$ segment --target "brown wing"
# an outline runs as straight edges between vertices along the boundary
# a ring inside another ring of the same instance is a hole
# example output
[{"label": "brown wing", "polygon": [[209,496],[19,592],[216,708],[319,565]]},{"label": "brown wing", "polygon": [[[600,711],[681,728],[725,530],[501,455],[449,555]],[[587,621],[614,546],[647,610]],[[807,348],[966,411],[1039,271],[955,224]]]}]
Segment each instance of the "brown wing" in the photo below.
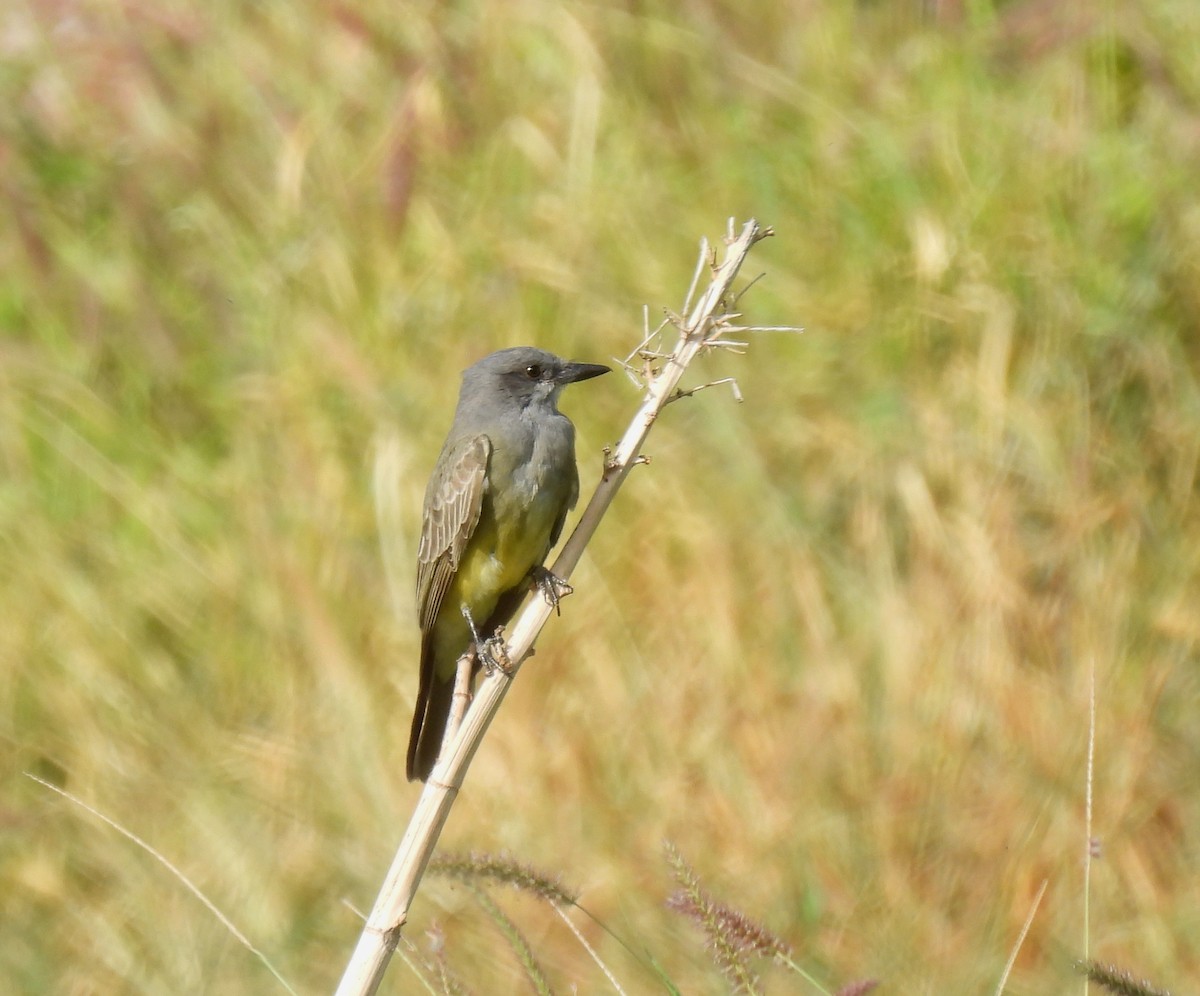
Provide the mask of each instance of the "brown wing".
[{"label": "brown wing", "polygon": [[425,632],[432,627],[466,545],[478,522],[486,483],[486,473],[492,445],[485,434],[458,440],[443,451],[427,489],[418,557],[416,592],[417,611],[420,628]]}]

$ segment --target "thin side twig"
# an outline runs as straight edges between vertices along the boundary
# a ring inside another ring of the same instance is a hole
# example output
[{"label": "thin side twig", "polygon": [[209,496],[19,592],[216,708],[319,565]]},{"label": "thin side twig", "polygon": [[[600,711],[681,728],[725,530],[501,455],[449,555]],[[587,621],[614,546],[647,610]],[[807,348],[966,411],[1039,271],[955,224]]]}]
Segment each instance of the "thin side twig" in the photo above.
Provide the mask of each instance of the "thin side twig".
[{"label": "thin side twig", "polygon": [[700,249],[696,267],[685,297],[682,309],[684,313],[688,312],[706,262],[710,259],[710,248],[707,239],[702,237],[700,241]]},{"label": "thin side twig", "polygon": [[677,388],[664,404],[669,404],[685,398],[689,398],[704,390],[729,383],[731,392],[738,403],[742,403],[744,400],[735,377],[727,377],[696,386],[686,390]]}]

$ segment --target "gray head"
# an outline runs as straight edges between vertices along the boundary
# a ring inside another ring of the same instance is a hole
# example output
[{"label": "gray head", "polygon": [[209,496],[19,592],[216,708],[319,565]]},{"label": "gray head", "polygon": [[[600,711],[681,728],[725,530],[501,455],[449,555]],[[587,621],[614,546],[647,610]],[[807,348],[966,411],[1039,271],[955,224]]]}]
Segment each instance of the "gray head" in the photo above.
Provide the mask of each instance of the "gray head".
[{"label": "gray head", "polygon": [[458,411],[483,405],[490,407],[499,402],[516,410],[534,406],[554,411],[559,393],[568,384],[592,378],[608,372],[609,368],[603,365],[566,361],[548,352],[532,347],[515,347],[492,353],[464,371]]}]

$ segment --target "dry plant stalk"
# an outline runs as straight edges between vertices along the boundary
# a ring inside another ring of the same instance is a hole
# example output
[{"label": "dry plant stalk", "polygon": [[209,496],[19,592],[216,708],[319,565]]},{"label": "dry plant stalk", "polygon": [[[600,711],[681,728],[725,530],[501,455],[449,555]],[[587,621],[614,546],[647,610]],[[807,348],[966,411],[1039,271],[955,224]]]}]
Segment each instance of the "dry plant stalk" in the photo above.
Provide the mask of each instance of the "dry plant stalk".
[{"label": "dry plant stalk", "polygon": [[[484,678],[458,729],[454,731],[422,793],[378,897],[338,987],[335,996],[367,996],[376,992],[397,943],[409,908],[470,763],[500,705],[521,662],[530,654],[535,640],[553,610],[547,601],[536,597],[527,604],[508,634],[507,654],[513,666],[509,673],[498,670]],[[718,266],[707,242],[702,240],[700,257],[689,300],[706,263],[713,270],[710,284],[685,319],[675,319],[680,339],[670,354],[652,357],[642,352],[651,336],[633,353],[644,357],[645,398],[615,452],[607,456],[604,473],[579,522],[550,570],[559,578],[568,580],[609,505],[632,467],[645,460],[638,454],[661,409],[678,397],[677,386],[688,365],[705,347],[745,345],[720,338],[726,333],[758,330],[732,324],[734,300],[729,291],[752,245],[774,232],[750,219],[735,238],[731,218],[725,258]]]}]

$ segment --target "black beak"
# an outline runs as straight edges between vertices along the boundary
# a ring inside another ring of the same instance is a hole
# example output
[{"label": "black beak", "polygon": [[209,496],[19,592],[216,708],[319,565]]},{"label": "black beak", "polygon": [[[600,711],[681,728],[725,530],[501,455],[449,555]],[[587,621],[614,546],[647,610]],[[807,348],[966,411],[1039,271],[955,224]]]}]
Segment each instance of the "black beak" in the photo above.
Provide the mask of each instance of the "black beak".
[{"label": "black beak", "polygon": [[567,362],[562,367],[556,379],[561,383],[565,384],[577,382],[593,378],[609,372],[610,368],[605,365],[576,362]]}]

